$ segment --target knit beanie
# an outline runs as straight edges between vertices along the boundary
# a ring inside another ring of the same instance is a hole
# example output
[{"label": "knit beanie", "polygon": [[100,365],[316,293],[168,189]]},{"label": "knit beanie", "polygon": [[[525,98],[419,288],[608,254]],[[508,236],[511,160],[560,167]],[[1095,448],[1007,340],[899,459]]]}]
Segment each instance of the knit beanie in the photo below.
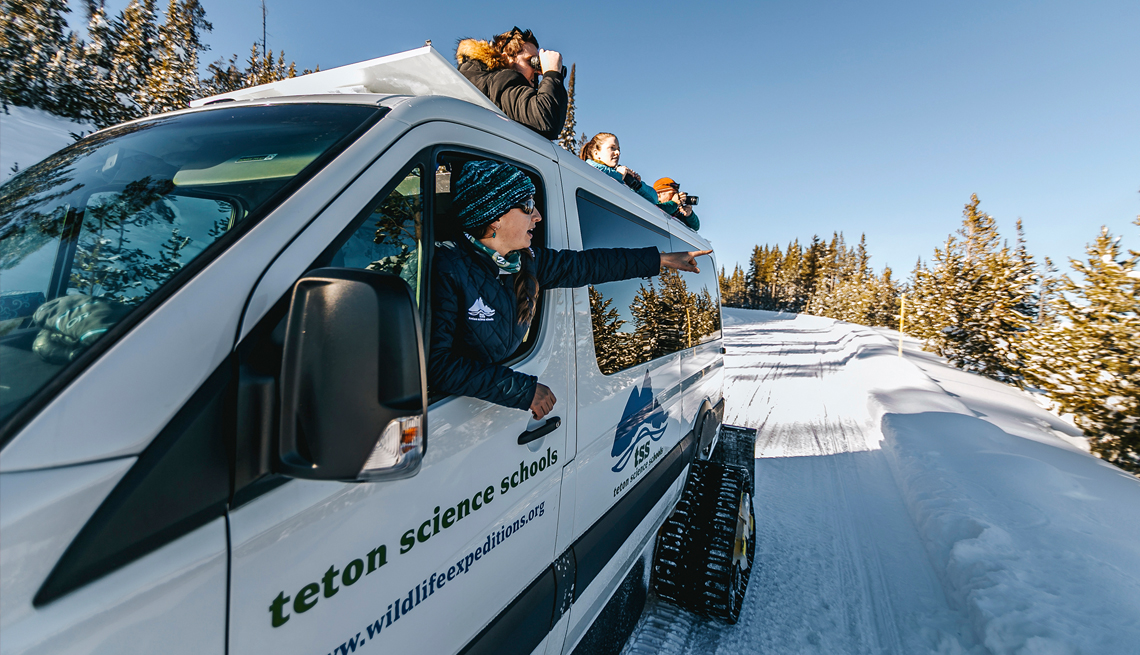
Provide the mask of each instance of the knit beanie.
[{"label": "knit beanie", "polygon": [[671,188],[675,190],[679,188],[679,184],[672,179],[667,177],[665,177],[657,180],[653,185],[654,190],[660,192]]},{"label": "knit beanie", "polygon": [[488,160],[480,160],[465,163],[455,184],[453,203],[464,230],[469,230],[486,225],[507,213],[512,206],[535,194],[536,188],[527,175],[512,165]]}]

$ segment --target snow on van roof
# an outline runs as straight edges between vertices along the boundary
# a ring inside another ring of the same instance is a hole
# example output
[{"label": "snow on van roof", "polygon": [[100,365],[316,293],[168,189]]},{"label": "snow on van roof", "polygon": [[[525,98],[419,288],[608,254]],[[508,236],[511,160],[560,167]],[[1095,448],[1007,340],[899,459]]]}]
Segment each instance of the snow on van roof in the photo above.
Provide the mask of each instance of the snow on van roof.
[{"label": "snow on van roof", "polygon": [[222,100],[251,100],[284,96],[361,93],[394,95],[427,96],[431,95],[446,96],[466,101],[502,114],[503,112],[458,71],[452,64],[430,45],[370,60],[192,101],[190,107],[199,107]]}]

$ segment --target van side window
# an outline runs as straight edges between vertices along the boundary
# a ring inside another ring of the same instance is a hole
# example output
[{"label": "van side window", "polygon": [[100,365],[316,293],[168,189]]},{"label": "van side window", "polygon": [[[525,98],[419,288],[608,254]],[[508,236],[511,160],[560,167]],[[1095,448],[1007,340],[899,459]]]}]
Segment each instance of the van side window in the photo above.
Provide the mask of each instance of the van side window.
[{"label": "van side window", "polygon": [[407,282],[418,302],[422,302],[421,290],[424,267],[422,166],[416,165],[403,178],[394,189],[377,202],[334,255],[329,266],[356,268],[396,274]]},{"label": "van side window", "polygon": [[[690,293],[691,297],[686,303],[687,346],[695,346],[721,338],[721,322],[718,280],[715,263],[710,255],[697,257],[697,263],[701,273],[680,272],[680,277]],[[674,238],[672,251],[698,251],[704,249],[681,240]]]},{"label": "van side window", "polygon": [[[668,270],[653,280],[634,279],[594,285],[588,288],[596,356],[601,373],[608,375],[680,350],[690,345],[691,337],[686,330],[685,311],[695,309],[696,301],[678,271]],[[577,206],[584,248],[642,247],[655,246],[662,252],[670,251],[670,239],[666,232],[583,191],[577,193]]]}]

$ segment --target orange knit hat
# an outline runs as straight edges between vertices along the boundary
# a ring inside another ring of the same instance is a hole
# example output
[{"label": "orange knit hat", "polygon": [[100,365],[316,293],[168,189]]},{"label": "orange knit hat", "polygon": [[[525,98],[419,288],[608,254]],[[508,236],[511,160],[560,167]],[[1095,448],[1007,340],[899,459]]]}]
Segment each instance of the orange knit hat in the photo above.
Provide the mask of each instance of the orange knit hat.
[{"label": "orange knit hat", "polygon": [[653,185],[654,190],[660,192],[670,188],[675,190],[679,188],[679,184],[672,179],[667,177],[665,177],[657,180]]}]

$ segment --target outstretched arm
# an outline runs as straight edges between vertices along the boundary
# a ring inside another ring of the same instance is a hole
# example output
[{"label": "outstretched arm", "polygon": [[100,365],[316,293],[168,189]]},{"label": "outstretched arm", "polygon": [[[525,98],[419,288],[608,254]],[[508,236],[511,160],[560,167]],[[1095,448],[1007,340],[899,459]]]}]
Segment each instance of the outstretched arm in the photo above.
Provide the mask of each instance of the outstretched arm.
[{"label": "outstretched arm", "polygon": [[660,258],[660,263],[662,267],[670,268],[685,271],[699,273],[700,270],[696,263],[696,257],[702,256],[710,254],[712,250],[697,251],[661,253]]}]

